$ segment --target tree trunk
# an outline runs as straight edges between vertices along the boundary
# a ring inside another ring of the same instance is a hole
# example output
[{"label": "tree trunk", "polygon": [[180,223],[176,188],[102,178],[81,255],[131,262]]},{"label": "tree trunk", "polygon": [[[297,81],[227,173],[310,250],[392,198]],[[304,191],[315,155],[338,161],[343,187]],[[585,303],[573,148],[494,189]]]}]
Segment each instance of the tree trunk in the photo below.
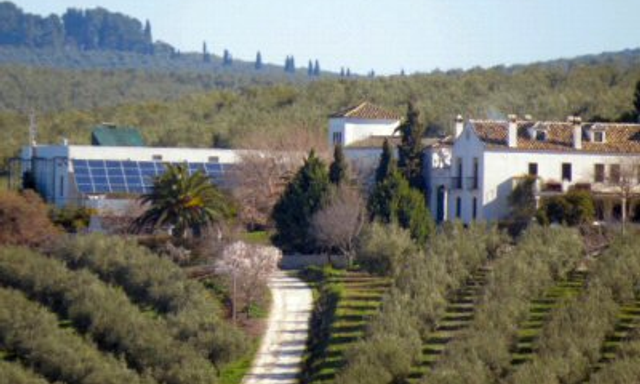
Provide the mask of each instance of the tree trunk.
[{"label": "tree trunk", "polygon": [[627,210],[627,198],[623,196],[621,203],[621,211],[622,209],[621,218],[621,226],[622,226],[621,230],[623,235],[625,234],[626,230]]}]

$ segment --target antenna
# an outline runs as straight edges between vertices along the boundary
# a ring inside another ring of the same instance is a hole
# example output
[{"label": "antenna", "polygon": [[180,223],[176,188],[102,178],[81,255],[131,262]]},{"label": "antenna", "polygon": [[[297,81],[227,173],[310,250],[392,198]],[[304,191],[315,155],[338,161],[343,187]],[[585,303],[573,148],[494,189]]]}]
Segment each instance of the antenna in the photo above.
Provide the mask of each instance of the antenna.
[{"label": "antenna", "polygon": [[37,125],[35,112],[32,108],[29,115],[29,139],[30,143],[32,146],[36,146]]}]

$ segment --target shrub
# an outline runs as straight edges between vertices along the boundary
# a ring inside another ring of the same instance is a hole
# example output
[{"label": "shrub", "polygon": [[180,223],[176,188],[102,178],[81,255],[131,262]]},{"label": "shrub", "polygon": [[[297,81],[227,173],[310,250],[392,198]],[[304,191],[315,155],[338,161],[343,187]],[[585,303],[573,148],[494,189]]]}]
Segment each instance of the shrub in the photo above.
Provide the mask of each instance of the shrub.
[{"label": "shrub", "polygon": [[538,221],[542,224],[547,222],[564,223],[571,226],[579,225],[592,222],[595,217],[595,205],[592,197],[590,193],[586,191],[576,190],[572,190],[563,195],[549,198],[544,201],[538,216],[545,219]]},{"label": "shrub", "polygon": [[90,208],[67,206],[62,208],[54,208],[50,214],[51,219],[54,224],[62,228],[67,232],[74,233],[78,233],[85,229],[89,226],[91,217],[94,213]]},{"label": "shrub", "polygon": [[356,260],[363,269],[373,274],[391,276],[396,276],[410,254],[418,251],[416,245],[414,244],[408,231],[401,228],[395,224],[385,225],[378,222],[374,222],[365,229],[359,239],[357,247]]},{"label": "shrub", "polygon": [[[38,304],[30,301],[22,293],[10,289],[0,288],[0,322],[0,346],[5,350],[11,351],[30,364],[37,368],[38,372],[53,382],[60,380],[70,384],[91,384],[154,383],[150,378],[142,379],[133,372],[128,370],[125,364],[108,355],[101,354],[96,347],[70,330],[59,328],[57,317]],[[0,380],[9,378],[12,373],[4,371],[8,363],[3,363]],[[44,380],[34,380],[24,382],[40,383]],[[22,377],[34,376],[22,372]],[[8,380],[12,384],[20,381]]]},{"label": "shrub", "polygon": [[11,362],[0,360],[0,384],[49,384],[46,380],[26,368],[21,366],[19,362]]},{"label": "shrub", "polygon": [[132,304],[121,290],[107,285],[85,270],[76,272],[68,270],[63,263],[28,250],[17,248],[0,249],[0,283],[21,289],[31,297],[46,305],[59,314],[70,319],[79,331],[90,335],[102,348],[117,354],[123,354],[131,365],[140,371],[148,373],[158,380],[170,384],[193,383],[210,383],[215,380],[215,372],[209,363],[190,347],[171,338],[171,332],[162,319],[151,319]]},{"label": "shrub", "polygon": [[26,190],[22,193],[18,193],[11,191],[0,191],[0,245],[21,245],[33,247],[37,247],[45,244],[58,235],[59,232],[48,218],[48,207],[36,193],[30,190]]}]

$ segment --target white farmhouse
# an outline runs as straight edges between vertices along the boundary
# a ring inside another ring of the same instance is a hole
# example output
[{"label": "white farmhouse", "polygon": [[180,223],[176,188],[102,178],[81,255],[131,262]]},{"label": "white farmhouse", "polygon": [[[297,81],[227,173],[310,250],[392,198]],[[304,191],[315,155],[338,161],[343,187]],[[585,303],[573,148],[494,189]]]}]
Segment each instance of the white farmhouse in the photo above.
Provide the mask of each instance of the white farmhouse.
[{"label": "white farmhouse", "polygon": [[394,113],[385,110],[368,102],[364,102],[356,106],[351,107],[331,115],[329,121],[329,147],[337,145],[348,146],[352,143],[366,139],[373,136],[392,136],[396,135],[395,130],[400,124],[402,117]]},{"label": "white farmhouse", "polygon": [[445,219],[460,219],[467,223],[474,220],[496,221],[506,218],[510,212],[509,197],[519,179],[526,175],[538,177],[535,189],[538,198],[567,191],[573,188],[590,190],[596,198],[596,213],[602,220],[621,215],[620,183],[631,182],[634,189],[640,182],[640,124],[584,123],[578,118],[571,117],[565,122],[539,122],[528,119],[520,120],[512,114],[507,121],[479,120],[470,120],[464,123],[461,117],[456,122],[449,177],[431,178],[429,191],[433,198],[431,207],[435,215]]}]

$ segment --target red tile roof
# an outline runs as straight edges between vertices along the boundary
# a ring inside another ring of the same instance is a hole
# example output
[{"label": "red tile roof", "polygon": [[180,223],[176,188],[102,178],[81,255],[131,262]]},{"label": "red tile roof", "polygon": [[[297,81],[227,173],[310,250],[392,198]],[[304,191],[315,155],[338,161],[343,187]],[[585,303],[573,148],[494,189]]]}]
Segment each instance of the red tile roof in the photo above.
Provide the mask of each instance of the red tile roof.
[{"label": "red tile roof", "polygon": [[[517,121],[517,147],[509,148],[507,143],[508,129],[508,121],[470,120],[476,134],[486,144],[489,149],[529,150],[573,152],[578,151],[594,153],[640,153],[640,124],[598,123],[585,123],[581,125],[583,134],[582,143],[582,149],[574,149],[573,144],[573,125],[569,122],[547,122]],[[591,142],[588,138],[587,131],[594,129],[603,129],[606,133],[606,138],[604,143]],[[534,127],[545,131],[548,135],[544,141],[532,139],[528,131]]]},{"label": "red tile roof", "polygon": [[390,112],[368,102],[363,102],[357,105],[347,108],[331,115],[330,118],[354,118],[376,120],[401,120],[402,116],[392,112]]}]

